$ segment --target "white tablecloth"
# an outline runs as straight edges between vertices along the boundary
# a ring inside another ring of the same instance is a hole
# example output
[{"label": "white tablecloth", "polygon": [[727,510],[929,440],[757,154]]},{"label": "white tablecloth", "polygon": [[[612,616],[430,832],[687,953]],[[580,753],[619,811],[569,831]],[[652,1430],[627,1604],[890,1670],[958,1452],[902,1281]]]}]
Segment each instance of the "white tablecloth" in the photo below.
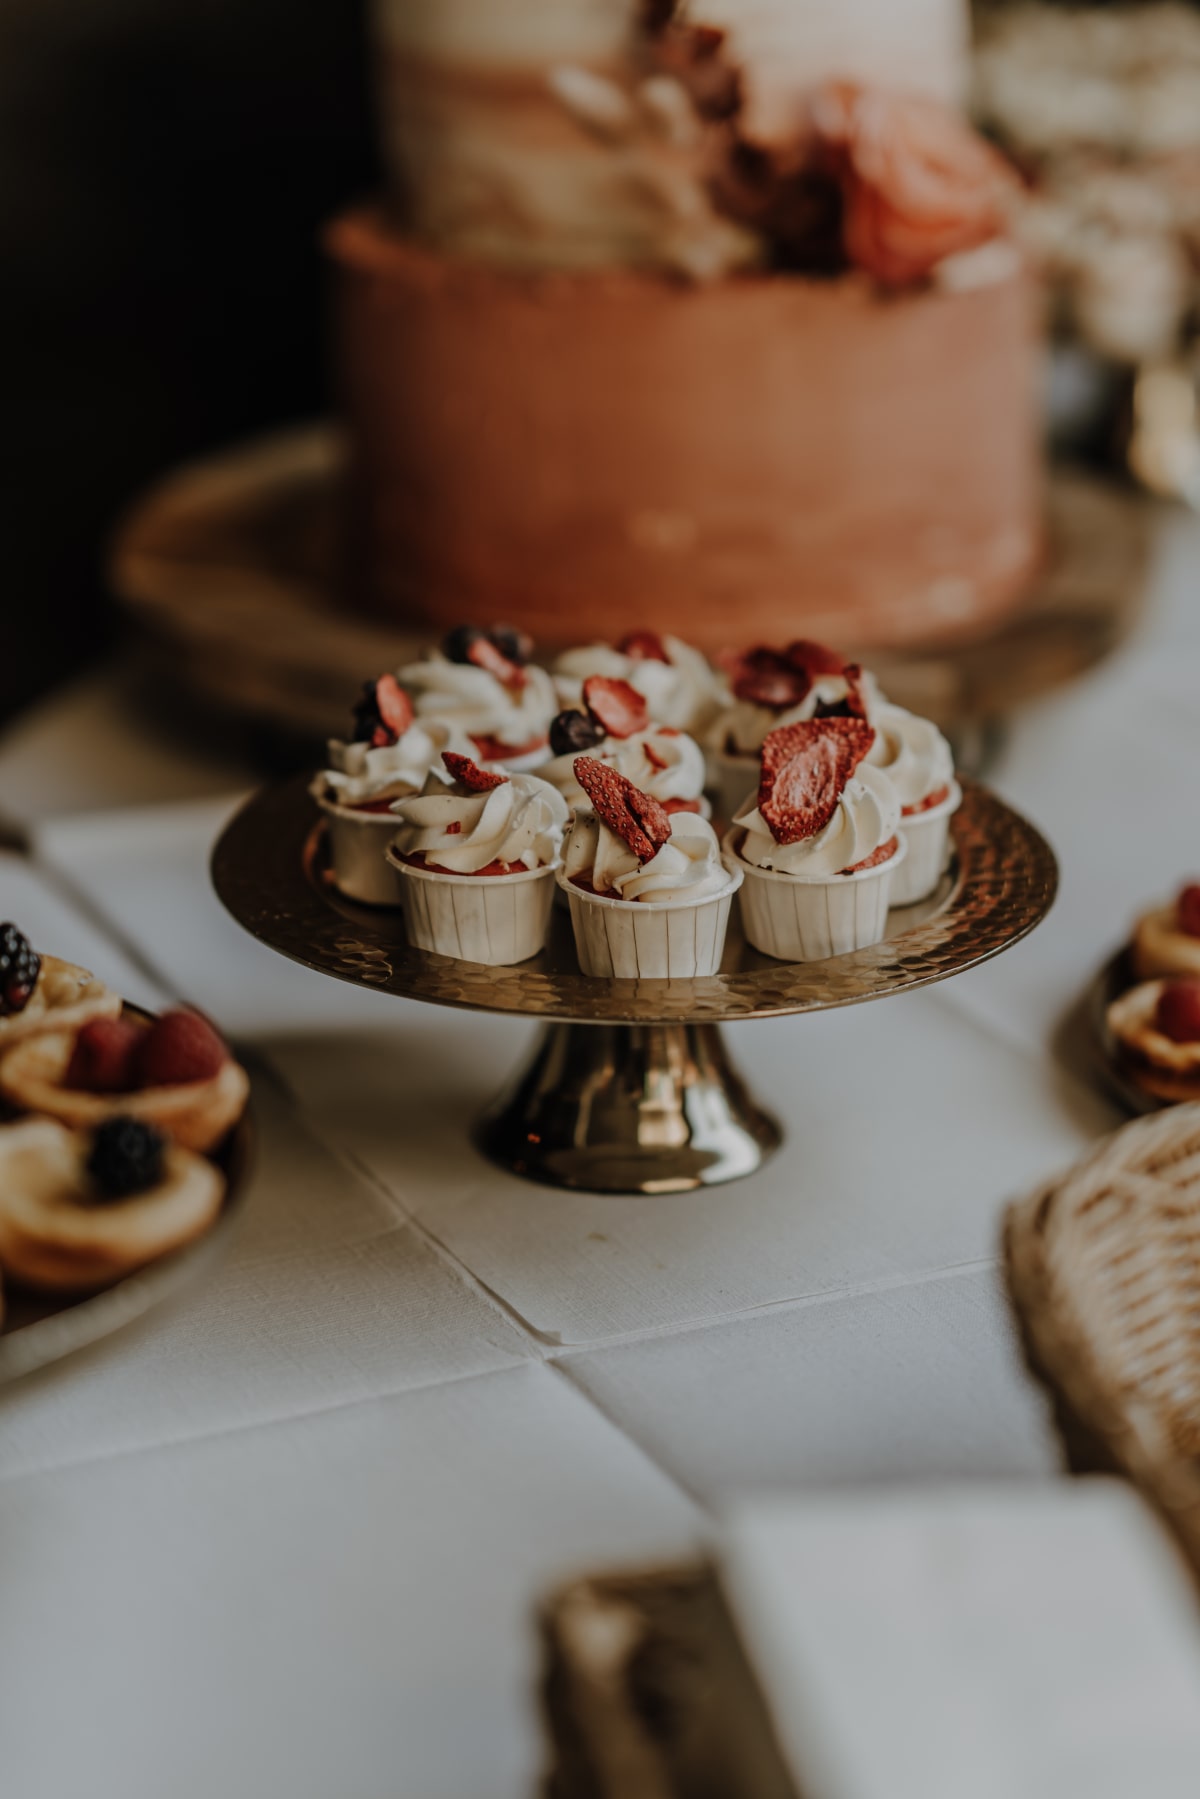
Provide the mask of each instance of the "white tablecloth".
[{"label": "white tablecloth", "polygon": [[736,1488],[981,1476],[1051,1479],[1058,1462],[1043,1403],[1021,1369],[997,1278],[997,1222],[1006,1199],[1079,1152],[1116,1115],[1055,1062],[1048,1045],[1056,1022],[1140,905],[1200,870],[1199,527],[1177,516],[1163,523],[1150,620],[1138,641],[1089,681],[1020,717],[994,783],[1048,832],[1064,865],[1059,907],[1028,943],[972,976],[884,1006],[732,1029],[733,1052],[790,1128],[786,1149],[761,1175],[723,1190],[643,1201],[558,1194],[502,1177],[471,1152],[465,1127],[524,1047],[528,1026],[419,1007],[329,982],[272,956],[228,921],[206,886],[206,852],[236,800],[232,765],[156,746],[130,721],[118,677],[103,675],[64,695],[0,742],[0,812],[34,826],[35,862],[0,857],[0,910],[150,1004],[176,993],[202,1004],[257,1055],[262,1158],[241,1237],[219,1274],[171,1309],[0,1396],[0,1779],[23,1799],[212,1799],[516,1799],[531,1792],[539,1761],[532,1607],[551,1583],[586,1566],[687,1554]]}]

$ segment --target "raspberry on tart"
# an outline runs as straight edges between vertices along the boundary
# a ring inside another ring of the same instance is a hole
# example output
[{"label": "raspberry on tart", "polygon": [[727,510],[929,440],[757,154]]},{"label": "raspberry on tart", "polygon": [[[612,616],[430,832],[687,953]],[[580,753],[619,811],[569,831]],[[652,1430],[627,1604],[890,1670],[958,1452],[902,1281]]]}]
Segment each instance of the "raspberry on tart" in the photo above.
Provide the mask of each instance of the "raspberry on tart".
[{"label": "raspberry on tart", "polygon": [[37,1290],[82,1292],[101,1287],[194,1240],[213,1224],[226,1190],[223,1177],[211,1163],[164,1137],[158,1130],[131,1116],[115,1116],[102,1122],[96,1131],[74,1130],[49,1117],[30,1118],[0,1128],[0,1263],[11,1278]]},{"label": "raspberry on tart", "polygon": [[1140,983],[1118,997],[1108,1008],[1107,1023],[1128,1073],[1142,1087],[1156,1097],[1173,1102],[1200,1099],[1200,978],[1150,980]]},{"label": "raspberry on tart", "polygon": [[[78,1032],[48,1030],[11,1047],[0,1059],[0,1096],[23,1112],[42,1114],[76,1128],[93,1128],[115,1115],[128,1114],[150,1124],[184,1147],[202,1152],[215,1148],[244,1110],[249,1090],[248,1078],[212,1025],[197,1013],[181,1009],[168,1012],[149,1024],[124,1020],[85,1023]],[[125,1028],[112,1031],[114,1021]]]}]

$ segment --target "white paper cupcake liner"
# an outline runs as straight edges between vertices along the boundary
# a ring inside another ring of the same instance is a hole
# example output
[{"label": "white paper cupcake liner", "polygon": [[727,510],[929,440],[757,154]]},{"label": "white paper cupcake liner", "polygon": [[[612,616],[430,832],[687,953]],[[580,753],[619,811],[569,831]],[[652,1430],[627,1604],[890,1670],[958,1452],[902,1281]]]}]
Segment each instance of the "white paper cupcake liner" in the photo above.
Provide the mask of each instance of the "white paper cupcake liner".
[{"label": "white paper cupcake liner", "polygon": [[[781,961],[800,962],[822,960],[869,946],[883,939],[894,877],[906,858],[907,849],[902,839],[890,861],[850,875],[800,876],[757,868],[738,858],[745,877],[739,900],[743,930],[748,942],[759,951]],[[723,844],[728,855],[737,855],[734,839],[740,842],[742,831],[729,832]]]},{"label": "white paper cupcake liner", "polygon": [[348,897],[371,905],[396,907],[402,904],[400,877],[386,858],[386,850],[398,827],[396,818],[389,813],[377,814],[360,812],[329,799],[318,780],[310,790],[327,820],[332,868],[337,888]]},{"label": "white paper cupcake liner", "polygon": [[713,975],[720,967],[733,897],[742,882],[743,870],[727,866],[730,881],[722,891],[685,903],[670,904],[620,900],[593,895],[575,886],[560,869],[557,882],[567,897],[580,969],[587,976],[623,979],[677,979]]},{"label": "white paper cupcake liner", "polygon": [[930,896],[938,886],[947,862],[949,842],[949,820],[963,800],[960,787],[954,782],[946,799],[936,807],[901,819],[900,836],[907,846],[907,855],[902,866],[896,870],[891,893],[891,905],[897,907],[913,904]]},{"label": "white paper cupcake liner", "polygon": [[509,966],[537,954],[545,944],[554,892],[555,864],[511,875],[474,875],[442,873],[406,864],[389,848],[388,861],[400,884],[407,936],[412,947],[462,960],[493,966]]},{"label": "white paper cupcake liner", "polygon": [[724,752],[709,750],[705,752],[706,768],[706,790],[712,801],[713,813],[719,822],[728,825],[745,806],[751,795],[757,795],[760,778],[760,758],[756,755],[733,756]]}]

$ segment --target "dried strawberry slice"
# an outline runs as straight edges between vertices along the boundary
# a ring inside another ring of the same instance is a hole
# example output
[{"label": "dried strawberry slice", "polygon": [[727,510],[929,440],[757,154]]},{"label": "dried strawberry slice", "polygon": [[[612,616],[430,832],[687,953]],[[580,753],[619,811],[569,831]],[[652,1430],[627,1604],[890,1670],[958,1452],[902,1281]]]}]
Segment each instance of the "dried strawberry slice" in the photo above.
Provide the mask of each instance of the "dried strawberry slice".
[{"label": "dried strawberry slice", "polygon": [[869,870],[891,860],[898,848],[898,838],[894,835],[868,856],[840,871],[844,876]]},{"label": "dried strawberry slice", "polygon": [[783,711],[802,702],[811,687],[811,681],[803,668],[793,666],[784,654],[765,646],[759,646],[731,660],[728,665],[733,692],[737,699],[775,711]]},{"label": "dried strawberry slice", "polygon": [[586,756],[579,756],[574,761],[573,770],[577,780],[590,801],[599,819],[622,839],[642,863],[649,861],[669,838],[671,833],[670,817],[658,802],[638,788],[613,767]]},{"label": "dried strawberry slice", "polygon": [[653,660],[669,664],[670,658],[660,635],[651,631],[638,631],[627,634],[617,645],[618,651],[632,660]]},{"label": "dried strawberry slice", "polygon": [[648,763],[657,771],[661,772],[666,770],[668,766],[666,759],[659,755],[650,742],[646,742],[643,747],[643,752]]},{"label": "dried strawberry slice", "polygon": [[415,717],[411,699],[392,674],[383,674],[375,684],[376,705],[383,724],[393,735],[393,741],[398,741],[411,726]]},{"label": "dried strawberry slice", "polygon": [[649,721],[647,704],[643,695],[627,681],[602,676],[592,676],[583,683],[582,696],[586,709],[609,736],[625,738],[645,729]]},{"label": "dried strawberry slice", "polygon": [[782,727],[768,734],[764,742],[758,808],[776,841],[784,845],[816,835],[830,821],[849,778],[874,741],[874,730],[859,719],[829,718]]},{"label": "dried strawberry slice", "polygon": [[455,780],[473,792],[487,792],[507,782],[509,777],[480,768],[471,758],[454,752],[442,752],[442,762]]},{"label": "dried strawberry slice", "polygon": [[811,680],[824,675],[841,675],[847,671],[846,659],[837,652],[822,644],[812,640],[795,640],[787,646],[784,656],[791,665],[805,672]]},{"label": "dried strawberry slice", "polygon": [[466,654],[469,662],[491,674],[505,687],[514,690],[523,688],[527,680],[526,670],[519,664],[509,659],[488,637],[480,635],[471,642]]}]

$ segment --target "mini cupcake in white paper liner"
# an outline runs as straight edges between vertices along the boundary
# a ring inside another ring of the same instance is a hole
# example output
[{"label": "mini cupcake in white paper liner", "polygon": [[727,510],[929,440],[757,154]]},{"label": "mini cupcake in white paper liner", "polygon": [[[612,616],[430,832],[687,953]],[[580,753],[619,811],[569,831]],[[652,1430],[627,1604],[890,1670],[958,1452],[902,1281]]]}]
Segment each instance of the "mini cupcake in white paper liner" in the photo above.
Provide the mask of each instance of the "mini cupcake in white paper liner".
[{"label": "mini cupcake in white paper liner", "polygon": [[396,907],[402,903],[401,879],[386,857],[386,849],[396,832],[396,820],[389,812],[373,813],[342,805],[329,798],[323,779],[318,776],[310,789],[312,796],[326,817],[329,837],[330,858],[335,885],[347,897],[370,905]]},{"label": "mini cupcake in white paper liner", "polygon": [[727,857],[735,857],[744,877],[739,899],[742,928],[748,942],[759,951],[781,961],[802,962],[822,960],[871,946],[881,940],[885,934],[894,878],[905,862],[908,846],[899,838],[895,853],[885,862],[853,873],[805,876],[760,868],[740,858],[739,849],[744,832],[736,827],[727,834],[723,844]]},{"label": "mini cupcake in white paper liner", "polygon": [[893,881],[891,906],[907,906],[928,898],[937,888],[948,861],[950,818],[962,802],[962,793],[957,781],[953,781],[945,799],[924,811],[901,816],[899,834],[907,849],[907,854]]},{"label": "mini cupcake in white paper liner", "polygon": [[412,947],[466,961],[493,966],[509,966],[529,959],[544,947],[554,894],[555,864],[506,875],[476,875],[438,872],[408,863],[389,847],[386,859],[399,884],[408,940]]},{"label": "mini cupcake in white paper liner", "polygon": [[706,791],[711,800],[713,815],[719,823],[729,824],[758,787],[760,768],[759,757],[755,754],[736,755],[710,748],[706,752]]},{"label": "mini cupcake in white paper liner", "polygon": [[580,969],[586,976],[622,979],[681,979],[715,975],[720,968],[733,897],[742,883],[743,869],[725,864],[730,878],[723,890],[689,901],[669,903],[619,899],[593,894],[573,883],[560,868],[557,879],[568,902]]}]

